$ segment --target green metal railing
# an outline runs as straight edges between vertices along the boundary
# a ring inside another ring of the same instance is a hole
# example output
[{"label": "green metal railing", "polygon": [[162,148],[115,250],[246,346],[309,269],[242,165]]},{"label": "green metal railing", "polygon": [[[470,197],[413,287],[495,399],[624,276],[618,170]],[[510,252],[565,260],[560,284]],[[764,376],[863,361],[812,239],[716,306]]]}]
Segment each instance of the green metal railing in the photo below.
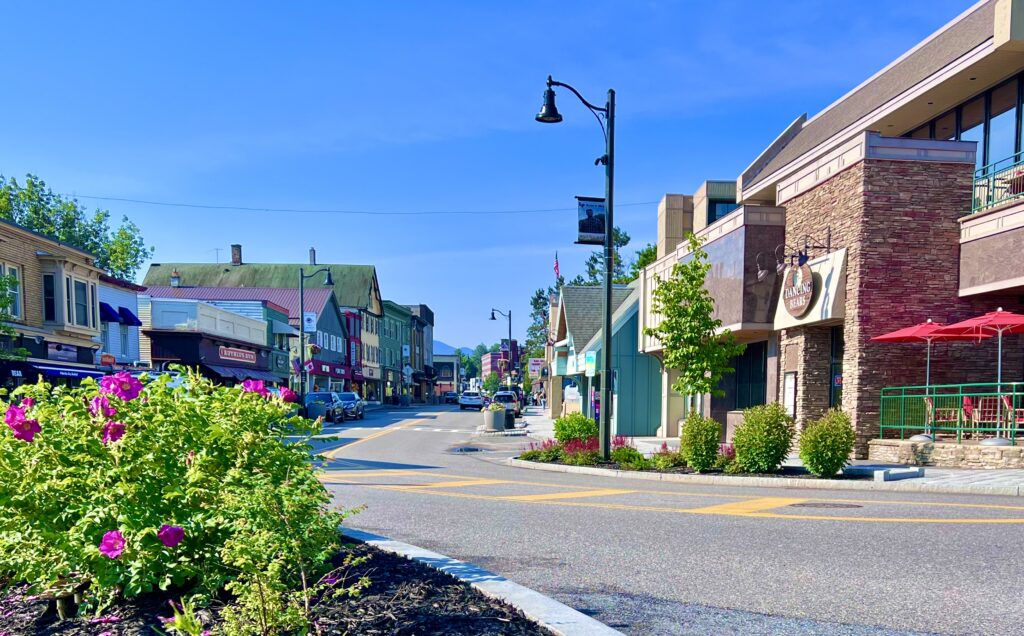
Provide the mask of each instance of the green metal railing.
[{"label": "green metal railing", "polygon": [[880,414],[881,438],[904,438],[921,433],[934,435],[937,442],[944,438],[959,443],[967,439],[977,440],[986,437],[1005,437],[1015,446],[1018,433],[1024,434],[1024,383],[983,383],[974,384],[887,387],[882,390]]},{"label": "green metal railing", "polygon": [[977,170],[974,177],[974,192],[972,208],[972,214],[1016,199],[1024,197],[1024,150],[1011,156],[983,167]]}]

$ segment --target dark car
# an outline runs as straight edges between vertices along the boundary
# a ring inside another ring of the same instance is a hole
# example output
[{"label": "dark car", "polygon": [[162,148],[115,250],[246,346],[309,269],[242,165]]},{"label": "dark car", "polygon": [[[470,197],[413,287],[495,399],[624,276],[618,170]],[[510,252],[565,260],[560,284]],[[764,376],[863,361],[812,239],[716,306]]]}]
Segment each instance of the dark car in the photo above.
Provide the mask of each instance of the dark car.
[{"label": "dark car", "polygon": [[453,391],[443,393],[443,402],[446,404],[459,404],[458,393]]},{"label": "dark car", "polygon": [[306,394],[304,402],[307,417],[314,418],[322,416],[326,422],[342,422],[347,418],[339,394],[330,392],[313,392]]},{"label": "dark car", "polygon": [[365,408],[366,404],[355,392],[343,392],[338,394],[341,403],[343,407],[344,416],[348,419],[365,419]]}]

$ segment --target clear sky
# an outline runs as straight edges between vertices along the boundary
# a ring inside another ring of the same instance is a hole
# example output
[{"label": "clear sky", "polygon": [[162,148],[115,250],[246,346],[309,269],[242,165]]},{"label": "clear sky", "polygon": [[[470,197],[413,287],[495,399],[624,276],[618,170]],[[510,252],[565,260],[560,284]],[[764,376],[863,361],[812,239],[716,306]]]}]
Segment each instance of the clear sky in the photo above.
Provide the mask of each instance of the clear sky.
[{"label": "clear sky", "polygon": [[589,249],[575,245],[574,195],[603,195],[603,172],[592,163],[604,147],[595,119],[564,90],[558,100],[566,122],[553,126],[534,123],[548,73],[575,86],[592,102],[603,104],[608,87],[617,89],[616,222],[634,238],[626,253],[655,240],[656,202],[666,193],[692,193],[704,179],[734,179],[795,116],[820,110],[968,7],[966,0],[723,2],[584,2],[346,2],[4,3],[0,56],[6,62],[0,111],[0,174],[20,178],[34,172],[63,194],[263,208],[392,212],[546,210],[566,211],[493,215],[386,216],[206,210],[80,199],[134,219],[156,251],[154,261],[198,261],[226,260],[230,243],[242,243],[246,261],[303,262],[314,245],[322,262],[375,263],[385,299],[431,305],[436,315],[435,338],[460,347],[496,341],[507,325],[488,321],[490,307],[513,310],[514,337],[524,336],[530,292],[552,283],[555,250],[567,279],[581,271]]}]

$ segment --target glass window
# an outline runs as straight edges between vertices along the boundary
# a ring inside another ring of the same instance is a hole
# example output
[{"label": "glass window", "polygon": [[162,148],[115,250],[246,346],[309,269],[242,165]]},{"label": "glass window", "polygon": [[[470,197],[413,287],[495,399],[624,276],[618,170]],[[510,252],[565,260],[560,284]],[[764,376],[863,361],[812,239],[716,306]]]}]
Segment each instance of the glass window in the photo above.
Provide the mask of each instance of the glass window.
[{"label": "glass window", "polygon": [[21,318],[22,314],[21,309],[21,297],[20,293],[21,281],[20,271],[18,267],[14,266],[6,266],[4,274],[13,278],[9,291],[10,299],[11,303],[8,311],[11,317],[16,318]]},{"label": "glass window", "polygon": [[66,285],[65,302],[67,317],[67,323],[71,325],[74,321],[74,305],[72,297],[72,280],[70,277],[66,277]]},{"label": "glass window", "polygon": [[98,323],[97,313],[98,309],[97,294],[97,289],[95,284],[90,284],[89,289],[89,302],[91,319],[90,326],[94,328]]},{"label": "glass window", "polygon": [[707,221],[709,225],[722,218],[738,208],[738,204],[732,201],[710,199],[708,202],[708,219]]},{"label": "glass window", "polygon": [[975,164],[979,167],[985,164],[984,149],[984,96],[980,96],[965,104],[961,109],[960,141],[977,141],[977,159]]},{"label": "glass window", "polygon": [[1009,158],[1014,154],[1016,145],[1017,103],[1017,80],[1015,79],[995,89],[992,93],[990,110],[991,114],[988,145],[987,163],[991,164]]},{"label": "glass window", "polygon": [[130,353],[129,340],[129,327],[123,325],[119,327],[120,337],[120,353],[122,357],[128,357]]},{"label": "glass window", "polygon": [[103,350],[109,353],[110,349],[110,323],[104,321],[101,326],[101,340],[103,344]]},{"label": "glass window", "polygon": [[956,137],[956,112],[954,110],[938,118],[935,122],[935,139],[940,140],[954,140]]},{"label": "glass window", "polygon": [[74,304],[75,308],[74,319],[74,324],[80,326],[89,327],[89,311],[88,284],[83,281],[73,280],[74,292]]},{"label": "glass window", "polygon": [[767,342],[756,342],[748,344],[743,354],[736,359],[735,364],[736,401],[735,409],[742,409],[766,403],[767,378]]},{"label": "glass window", "polygon": [[43,274],[43,317],[44,321],[52,322],[56,320],[55,278],[54,274]]},{"label": "glass window", "polygon": [[829,408],[842,408],[843,367],[843,359],[845,348],[844,332],[842,326],[838,326],[831,329],[830,397],[829,402]]},{"label": "glass window", "polygon": [[930,139],[931,137],[930,124],[926,124],[908,134],[908,137],[915,139]]}]

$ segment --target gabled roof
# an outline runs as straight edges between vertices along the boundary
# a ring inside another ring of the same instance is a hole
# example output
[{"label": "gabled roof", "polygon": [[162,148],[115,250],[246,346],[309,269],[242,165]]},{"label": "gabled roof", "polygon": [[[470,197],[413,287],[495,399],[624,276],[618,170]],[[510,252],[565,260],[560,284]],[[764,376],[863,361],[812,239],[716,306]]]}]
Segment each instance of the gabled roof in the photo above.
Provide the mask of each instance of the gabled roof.
[{"label": "gabled roof", "polygon": [[[613,313],[612,320],[612,330],[613,336],[621,330],[627,319],[637,312],[639,307],[639,285],[631,288],[630,292]],[[599,329],[579,352],[585,352],[599,349],[602,344],[602,329]]]},{"label": "gabled roof", "polygon": [[[206,301],[265,301],[279,307],[288,314],[290,320],[299,318],[299,289],[282,289],[247,287],[236,288],[226,287],[178,287],[154,285],[149,287],[147,293],[154,298],[168,298],[191,299]],[[320,315],[331,298],[331,290],[326,288],[305,289],[304,300],[305,311],[313,311]]]},{"label": "gabled roof", "polygon": [[[582,346],[590,341],[603,325],[604,289],[600,286],[567,286],[562,286],[560,304],[565,318],[567,333],[571,336],[574,343],[582,352]],[[613,312],[626,300],[632,290],[629,286],[615,285],[612,289],[612,306]]]},{"label": "gabled roof", "polygon": [[743,191],[750,191],[766,178],[873,111],[947,66],[993,36],[995,0],[991,0],[972,7],[875,75],[807,121],[779,147],[773,148],[774,156],[760,157],[741,177]]},{"label": "gabled roof", "polygon": [[[293,264],[246,263],[240,265],[199,263],[153,263],[148,271],[143,284],[150,286],[168,286],[172,272],[176,270],[180,276],[181,286],[205,288],[258,288],[297,289],[300,268],[312,271],[329,267],[334,283],[333,292],[339,306],[364,309],[376,314],[380,313],[380,294],[375,268],[371,265],[319,264],[315,265]],[[306,292],[322,288],[323,276],[317,275],[305,281]]]}]

